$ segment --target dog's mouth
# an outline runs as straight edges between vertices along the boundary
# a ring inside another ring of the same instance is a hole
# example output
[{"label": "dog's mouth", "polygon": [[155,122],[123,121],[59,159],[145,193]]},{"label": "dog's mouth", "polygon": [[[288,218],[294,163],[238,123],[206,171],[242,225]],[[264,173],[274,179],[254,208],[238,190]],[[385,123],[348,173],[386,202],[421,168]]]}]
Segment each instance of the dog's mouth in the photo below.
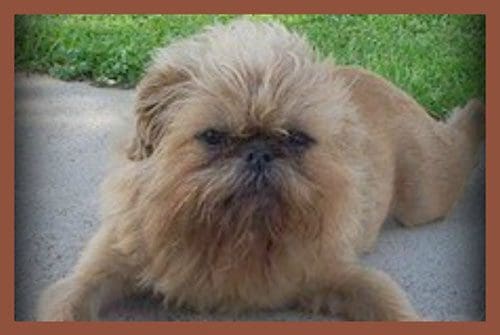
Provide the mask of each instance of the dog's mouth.
[{"label": "dog's mouth", "polygon": [[273,173],[269,170],[265,170],[258,173],[250,171],[242,171],[238,178],[238,182],[232,185],[232,189],[223,200],[221,206],[222,210],[228,214],[230,213],[236,216],[235,220],[240,214],[245,213],[245,216],[257,217],[265,216],[269,214],[276,215],[283,207],[282,196],[275,178],[273,178]]},{"label": "dog's mouth", "polygon": [[216,188],[208,188],[200,193],[204,196],[195,202],[197,207],[189,207],[185,208],[184,214],[193,218],[191,222],[200,223],[190,225],[190,231],[198,236],[207,236],[207,231],[223,243],[230,243],[239,241],[246,236],[253,236],[262,239],[268,239],[279,240],[281,235],[291,233],[312,236],[315,227],[310,225],[311,217],[314,213],[313,206],[306,198],[304,203],[299,196],[305,192],[293,192],[292,186],[287,183],[287,170],[278,164],[267,169],[257,172],[247,169],[235,168],[218,183]]},{"label": "dog's mouth", "polygon": [[271,169],[265,169],[259,172],[251,171],[243,171],[240,176],[239,180],[232,195],[235,200],[243,200],[260,199],[258,198],[267,199],[278,198],[280,195],[279,188],[274,177]]}]

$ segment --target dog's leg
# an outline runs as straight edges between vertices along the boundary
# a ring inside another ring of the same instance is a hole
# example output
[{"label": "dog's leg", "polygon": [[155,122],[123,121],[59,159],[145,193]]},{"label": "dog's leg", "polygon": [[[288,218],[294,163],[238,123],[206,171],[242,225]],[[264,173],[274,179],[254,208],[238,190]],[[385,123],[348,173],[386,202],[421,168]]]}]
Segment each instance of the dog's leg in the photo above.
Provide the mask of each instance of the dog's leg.
[{"label": "dog's leg", "polygon": [[118,298],[124,294],[127,288],[127,275],[130,276],[130,268],[126,266],[124,261],[112,251],[113,232],[110,226],[103,226],[88,244],[72,274],[48,287],[42,294],[39,300],[36,312],[36,318],[40,321],[59,321],[90,320],[97,319],[100,308],[112,299]]},{"label": "dog's leg", "polygon": [[348,270],[341,273],[332,294],[340,296],[340,305],[341,313],[345,315],[349,320],[398,321],[417,321],[421,319],[411,305],[406,295],[396,282],[386,274],[380,271],[359,266],[350,266]]},{"label": "dog's leg", "polygon": [[395,216],[403,225],[412,226],[427,223],[446,216],[451,210],[457,199],[461,194],[471,170],[476,164],[478,159],[479,145],[484,139],[484,106],[480,101],[473,99],[464,108],[457,108],[451,116],[445,123],[441,122],[421,120],[423,124],[415,136],[416,138],[415,146],[409,146],[400,162],[397,199],[398,203],[395,209]]}]

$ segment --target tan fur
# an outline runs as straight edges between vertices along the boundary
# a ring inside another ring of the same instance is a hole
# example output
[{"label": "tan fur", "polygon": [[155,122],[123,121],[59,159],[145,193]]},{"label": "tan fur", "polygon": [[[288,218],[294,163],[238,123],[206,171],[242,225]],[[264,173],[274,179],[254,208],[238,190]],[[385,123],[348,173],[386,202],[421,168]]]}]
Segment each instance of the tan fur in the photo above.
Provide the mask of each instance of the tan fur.
[{"label": "tan fur", "polygon": [[[399,286],[387,274],[362,266],[358,260],[358,254],[371,248],[385,219],[392,214],[405,225],[418,225],[445,216],[455,202],[476,159],[477,146],[484,136],[484,107],[476,100],[454,113],[448,121],[436,122],[409,96],[381,77],[360,69],[336,66],[331,60],[321,60],[302,38],[278,25],[238,20],[226,26],[215,26],[193,37],[176,42],[158,53],[138,87],[136,134],[123,162],[111,172],[103,188],[103,222],[72,273],[47,289],[39,301],[38,320],[84,320],[97,318],[100,307],[112,298],[151,288],[165,296],[165,303],[190,306],[198,310],[238,312],[255,309],[268,309],[297,304],[309,309],[344,313],[346,318],[357,320],[419,320],[418,315]],[[245,180],[240,171],[241,157],[232,149],[214,158],[195,136],[206,128],[224,129],[243,144],[255,136],[265,136],[266,141],[286,139],[292,129],[300,129],[316,141],[302,154],[273,160],[272,191],[245,196]],[[332,299],[340,299],[339,311],[330,309]]]}]

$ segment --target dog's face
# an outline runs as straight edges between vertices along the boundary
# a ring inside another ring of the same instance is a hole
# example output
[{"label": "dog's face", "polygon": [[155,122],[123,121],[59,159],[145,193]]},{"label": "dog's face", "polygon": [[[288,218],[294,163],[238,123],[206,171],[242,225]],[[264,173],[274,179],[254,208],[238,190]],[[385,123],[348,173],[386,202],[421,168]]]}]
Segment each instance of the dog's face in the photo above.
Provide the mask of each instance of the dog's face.
[{"label": "dog's face", "polygon": [[[299,50],[286,49],[287,39],[298,37],[273,26],[260,27],[276,39],[267,41],[266,49],[256,49],[228,37],[241,34],[251,28],[251,23],[241,22],[230,28],[207,32],[194,43],[189,41],[167,48],[152,67],[139,87],[137,136],[129,152],[130,158],[143,162],[150,173],[144,192],[151,199],[154,209],[149,213],[153,236],[169,231],[170,236],[178,236],[191,241],[212,241],[212,244],[242,245],[255,244],[257,240],[276,243],[290,234],[302,238],[312,238],[320,233],[325,215],[332,215],[341,199],[346,176],[336,157],[343,144],[339,136],[344,123],[343,116],[349,109],[346,93],[341,83],[331,75],[329,64],[317,61],[306,45],[299,44]],[[179,49],[186,52],[179,55]]]}]

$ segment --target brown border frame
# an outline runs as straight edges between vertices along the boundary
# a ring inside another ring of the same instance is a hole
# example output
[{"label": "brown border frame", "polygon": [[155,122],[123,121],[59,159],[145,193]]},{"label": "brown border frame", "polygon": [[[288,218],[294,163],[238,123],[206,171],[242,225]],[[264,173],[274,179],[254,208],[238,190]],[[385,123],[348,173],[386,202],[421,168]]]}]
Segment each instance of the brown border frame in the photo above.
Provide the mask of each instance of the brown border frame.
[{"label": "brown border frame", "polygon": [[[83,334],[100,331],[107,334],[135,334],[141,332],[151,334],[179,333],[184,334],[195,334],[202,331],[209,334],[230,334],[234,333],[253,334],[257,332],[292,334],[312,333],[321,334],[336,332],[351,334],[363,334],[369,332],[388,334],[428,334],[432,332],[443,334],[495,334],[500,328],[497,320],[499,289],[499,268],[494,256],[500,252],[500,244],[494,243],[500,228],[495,223],[499,217],[499,212],[491,204],[498,192],[499,177],[493,173],[499,166],[499,162],[493,151],[493,143],[499,140],[500,134],[495,131],[498,126],[499,114],[492,111],[500,110],[500,95],[493,92],[500,86],[500,46],[494,42],[500,26],[500,11],[494,0],[422,0],[418,1],[378,0],[338,0],[328,3],[324,0],[289,1],[284,5],[263,0],[249,2],[225,0],[207,2],[203,0],[177,2],[173,0],[165,1],[143,0],[135,2],[92,0],[81,1],[31,0],[20,0],[15,3],[0,3],[0,10],[0,132],[0,267],[0,334]],[[14,14],[47,14],[52,13],[247,13],[364,13],[411,13],[486,14],[486,104],[487,108],[486,167],[486,322],[436,322],[414,323],[379,322],[210,322],[155,322],[43,323],[14,321],[14,98]]]}]

